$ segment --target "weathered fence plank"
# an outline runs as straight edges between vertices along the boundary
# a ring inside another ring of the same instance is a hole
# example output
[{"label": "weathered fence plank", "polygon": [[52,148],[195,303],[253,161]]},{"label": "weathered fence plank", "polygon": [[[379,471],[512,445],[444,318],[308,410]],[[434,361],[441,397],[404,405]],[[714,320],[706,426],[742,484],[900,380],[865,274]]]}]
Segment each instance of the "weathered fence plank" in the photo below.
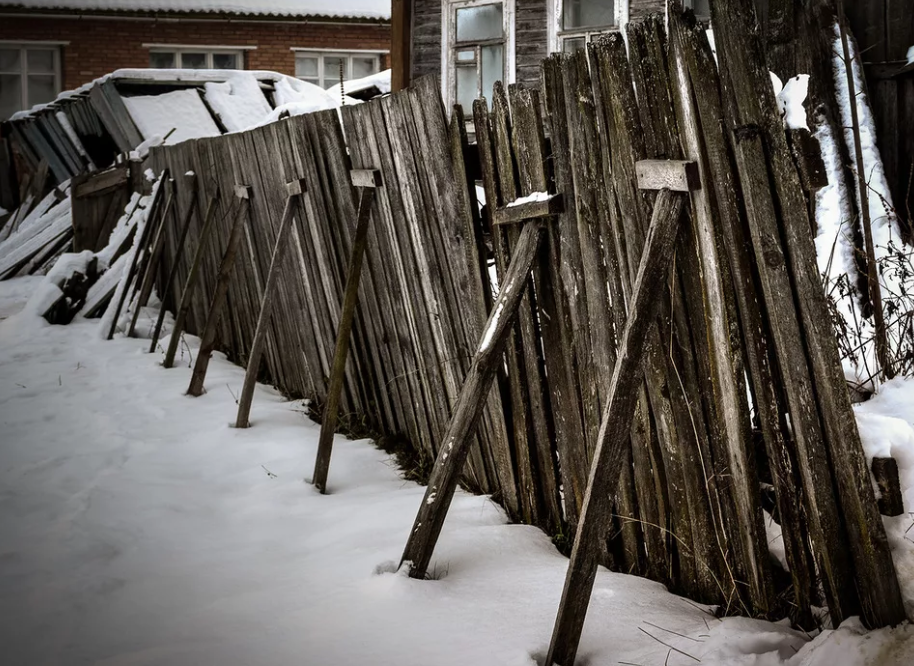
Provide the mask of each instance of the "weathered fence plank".
[{"label": "weathered fence plank", "polygon": [[614,491],[618,483],[638,395],[637,387],[641,376],[640,368],[646,349],[644,342],[648,328],[653,324],[660,303],[655,294],[666,282],[683,204],[683,195],[663,189],[657,199],[642,259],[634,283],[632,300],[604,411],[582,511],[551,642],[545,663],[571,666],[574,662],[601,553],[601,538],[611,518]]}]

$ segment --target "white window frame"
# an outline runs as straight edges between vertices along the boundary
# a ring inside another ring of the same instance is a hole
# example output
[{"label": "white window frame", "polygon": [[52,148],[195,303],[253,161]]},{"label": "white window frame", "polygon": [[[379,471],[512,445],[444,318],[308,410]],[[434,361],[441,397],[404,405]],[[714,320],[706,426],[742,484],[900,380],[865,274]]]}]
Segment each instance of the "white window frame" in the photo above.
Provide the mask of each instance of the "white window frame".
[{"label": "white window frame", "polygon": [[564,31],[562,24],[563,16],[564,0],[549,0],[547,8],[548,20],[548,43],[549,53],[562,52],[564,40],[584,37],[588,43],[596,36],[612,32],[621,31],[627,23],[629,18],[629,0],[616,0],[614,9],[616,24],[607,26],[592,26]]},{"label": "white window frame", "polygon": [[339,50],[304,47],[290,47],[297,57],[299,53],[311,57],[318,57],[318,77],[299,77],[296,72],[295,77],[304,80],[318,78],[320,87],[325,89],[339,82],[339,74],[335,74],[333,81],[325,86],[324,67],[324,57],[344,57],[347,62],[347,75],[343,82],[352,80],[352,58],[372,58],[376,61],[377,69],[376,73],[381,71],[381,58],[390,52],[383,50],[361,50],[357,49]]},{"label": "white window frame", "polygon": [[250,46],[193,45],[185,44],[143,44],[143,47],[148,49],[150,56],[154,53],[170,53],[175,55],[175,69],[183,69],[182,62],[182,53],[205,54],[205,69],[213,69],[213,55],[235,55],[238,66],[237,70],[245,70],[244,51],[256,50],[256,47]]},{"label": "white window frame", "polygon": [[[449,116],[451,107],[456,103],[456,51],[465,49],[456,49],[456,9],[501,3],[503,7],[504,69],[502,80],[506,86],[515,82],[515,0],[442,0],[442,96],[445,101]],[[472,118],[472,109],[464,109],[464,113],[469,122]]]},{"label": "white window frame", "polygon": [[[28,50],[48,50],[53,52],[53,69],[55,93],[55,97],[60,94],[62,87],[62,59],[61,48],[70,42],[17,40],[13,41],[0,40],[0,48],[7,50],[19,49],[20,53],[20,59],[19,72],[1,72],[5,74],[18,74],[20,78],[20,90],[21,110],[31,109],[35,104],[28,99],[28,59],[27,54]],[[47,75],[50,73],[34,73]]]}]

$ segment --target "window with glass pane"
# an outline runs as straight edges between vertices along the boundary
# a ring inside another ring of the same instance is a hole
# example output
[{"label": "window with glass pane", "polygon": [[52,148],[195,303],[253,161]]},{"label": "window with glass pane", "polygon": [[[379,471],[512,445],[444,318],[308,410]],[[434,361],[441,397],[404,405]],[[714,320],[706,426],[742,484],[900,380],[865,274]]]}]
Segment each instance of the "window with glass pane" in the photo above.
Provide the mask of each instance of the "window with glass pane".
[{"label": "window with glass pane", "polygon": [[456,9],[456,42],[481,41],[492,39],[498,39],[503,37],[503,7],[501,3],[484,5]]},{"label": "window with glass pane", "polygon": [[18,111],[53,101],[59,92],[59,53],[57,49],[45,46],[10,45],[0,48],[0,120],[6,119]]},{"label": "window with glass pane", "polygon": [[206,55],[205,53],[193,52],[184,52],[180,54],[181,61],[180,67],[184,69],[207,69]]},{"label": "window with glass pane", "polygon": [[176,65],[175,53],[171,52],[150,52],[150,67],[157,69],[167,69],[174,68]]},{"label": "window with glass pane", "polygon": [[313,56],[296,55],[296,77],[316,85],[320,85],[320,79],[319,64],[320,60],[319,56]]},{"label": "window with glass pane", "polygon": [[215,53],[212,55],[213,61],[213,69],[239,69],[238,64],[238,56],[233,53]]},{"label": "window with glass pane", "polygon": [[25,107],[22,97],[22,79],[20,74],[14,74],[0,73],[0,120],[4,120],[8,118]]},{"label": "window with glass pane", "polygon": [[353,57],[351,62],[352,66],[351,77],[355,79],[363,78],[369,76],[378,72],[378,59],[373,57],[372,58],[360,57]]},{"label": "window with glass pane", "polygon": [[336,55],[325,55],[323,59],[323,73],[324,87],[328,88],[333,85],[340,82],[341,77],[344,81],[351,78],[349,75],[349,63],[347,57]]},{"label": "window with glass pane", "polygon": [[563,30],[570,30],[586,27],[614,25],[616,21],[615,12],[615,0],[563,0]]}]

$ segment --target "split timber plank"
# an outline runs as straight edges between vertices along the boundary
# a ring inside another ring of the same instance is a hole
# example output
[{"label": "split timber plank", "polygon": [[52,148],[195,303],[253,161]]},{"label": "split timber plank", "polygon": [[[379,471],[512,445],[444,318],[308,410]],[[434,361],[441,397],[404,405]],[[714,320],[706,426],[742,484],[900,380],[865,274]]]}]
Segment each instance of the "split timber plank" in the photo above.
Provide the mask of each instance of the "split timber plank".
[{"label": "split timber plank", "polygon": [[[433,284],[441,326],[447,395],[449,412],[456,402],[461,381],[470,364],[470,351],[475,340],[472,329],[478,330],[482,323],[476,320],[481,314],[475,306],[466,307],[465,301],[471,292],[468,266],[460,259],[466,256],[462,241],[464,223],[462,213],[468,213],[466,200],[458,195],[449,148],[447,126],[437,77],[420,77],[401,96],[405,118],[413,120],[406,124],[416,162],[427,168],[416,169],[422,205],[420,220],[427,240],[427,258],[433,262],[433,274],[437,278]],[[479,436],[471,448],[466,474],[473,486],[487,493],[494,490],[489,481],[491,462],[487,460],[488,449],[481,442],[489,437],[489,421],[484,415],[477,430]]]},{"label": "split timber plank", "polygon": [[364,254],[367,243],[368,226],[370,222],[371,208],[375,193],[373,187],[361,187],[356,233],[353,243],[353,251],[348,264],[348,273],[341,311],[340,325],[336,337],[336,346],[330,383],[327,398],[323,412],[319,442],[312,482],[321,493],[325,493],[332,449],[333,437],[337,424],[339,398],[343,388],[344,368],[349,350],[353,319],[356,311]]},{"label": "split timber plank", "polygon": [[[757,32],[753,31],[755,12],[748,0],[722,0],[711,7],[718,50],[722,58],[731,102],[726,126],[734,135],[738,162],[756,255],[769,312],[781,319],[774,339],[788,396],[795,432],[804,408],[818,407],[825,436],[823,448],[817,438],[796,434],[802,450],[800,461],[810,506],[808,514],[820,529],[837,547],[848,546],[854,563],[850,571],[826,566],[823,573],[836,605],[832,615],[836,622],[855,611],[847,574],[853,572],[864,622],[869,626],[893,625],[906,618],[901,595],[865,461],[838,356],[837,346],[815,260],[815,251],[809,235],[810,224],[796,169],[792,162],[773,94],[764,79],[767,75],[764,52]],[[829,461],[837,484],[837,493],[833,493],[827,475],[816,475],[811,468],[817,464],[809,445],[826,449],[818,460]],[[816,549],[820,557],[840,566],[835,549],[821,546]],[[848,539],[843,539],[841,515],[833,515],[840,506]],[[819,493],[832,496],[830,505],[820,500]],[[796,301],[799,313],[784,311]],[[797,370],[802,384],[790,380]],[[796,392],[807,389],[802,397]]]},{"label": "split timber plank", "polygon": [[414,393],[412,377],[408,374],[415,366],[414,355],[410,364],[405,358],[406,350],[412,347],[408,318],[409,304],[395,269],[395,251],[390,242],[387,227],[394,224],[391,214],[389,198],[397,183],[388,184],[383,175],[390,170],[389,164],[383,162],[378,145],[380,140],[386,141],[386,134],[379,140],[372,118],[373,111],[381,112],[377,102],[369,105],[347,106],[342,109],[343,120],[351,151],[353,168],[376,166],[382,183],[377,190],[375,200],[374,222],[369,226],[366,251],[367,272],[373,283],[376,301],[362,300],[372,310],[368,317],[375,325],[375,344],[380,347],[383,367],[387,370],[385,383],[381,390],[389,392],[397,413],[396,417],[413,445],[421,450],[429,436],[425,419],[424,405],[417,404],[422,395]]},{"label": "split timber plank", "polygon": [[169,180],[169,174],[166,169],[162,174],[151,202],[143,229],[137,241],[135,252],[125,278],[126,282],[120,298],[114,310],[110,328],[106,336],[107,341],[112,339],[117,326],[117,322],[136,274],[140,254],[147,245],[158,217],[158,211],[162,203],[163,191]]},{"label": "split timber plank", "polygon": [[225,302],[229,283],[233,271],[235,258],[238,253],[243,225],[247,224],[250,213],[250,187],[240,186],[235,193],[236,198],[240,200],[233,228],[220,268],[210,302],[210,306],[205,325],[200,335],[201,341],[187,394],[196,397],[203,394],[205,376],[211,356],[216,344],[217,325]]},{"label": "split timber plank", "polygon": [[280,270],[288,243],[287,235],[291,227],[297,200],[303,191],[299,185],[297,193],[290,193],[275,241],[272,257],[253,340],[247,360],[247,367],[243,386],[239,399],[239,406],[235,424],[235,428],[245,428],[250,426],[249,417],[267,329],[272,313],[273,302]]},{"label": "split timber plank", "polygon": [[[510,444],[514,452],[514,486],[506,497],[506,508],[511,518],[521,518],[532,525],[536,505],[533,487],[533,475],[529,454],[529,410],[521,367],[522,361],[518,350],[519,340],[516,329],[506,342],[505,349],[507,395],[512,424],[512,438]],[[474,120],[478,153],[485,196],[487,204],[486,209],[494,247],[497,274],[500,281],[507,267],[507,254],[504,246],[506,242],[505,231],[492,226],[493,210],[501,199],[493,142],[494,138],[485,99],[474,101]]]},{"label": "split timber plank", "polygon": [[[522,464],[530,466],[530,496],[532,523],[551,531],[557,525],[555,505],[551,498],[542,494],[541,475],[552,471],[551,459],[544,454],[551,449],[551,430],[548,418],[551,414],[549,399],[544,387],[544,367],[537,334],[533,289],[529,288],[522,295],[517,317],[515,338],[521,381],[524,387],[528,422],[527,450],[518,452],[519,456],[529,457],[529,464],[525,459]],[[514,170],[512,147],[512,126],[507,95],[503,86],[497,81],[493,90],[492,117],[493,141],[500,188],[500,201],[504,203],[518,199],[519,191]],[[499,285],[504,284],[520,231],[517,227],[507,226],[500,242],[501,263],[504,272],[498,275]],[[549,461],[549,466],[543,469],[543,461]],[[525,278],[532,283],[532,274]],[[493,235],[498,233],[495,226]]]},{"label": "split timber plank", "polygon": [[133,337],[141,309],[147,304],[152,292],[159,264],[161,260],[164,248],[165,236],[167,232],[169,216],[174,202],[176,186],[174,180],[168,180],[171,186],[166,203],[159,222],[157,232],[145,268],[141,284],[131,320],[126,333],[126,337]]},{"label": "split timber plank", "polygon": [[767,452],[784,539],[786,555],[795,593],[793,617],[803,627],[812,627],[811,596],[814,580],[805,521],[801,517],[803,494],[796,468],[796,454],[782,428],[779,415],[784,411],[772,372],[772,361],[756,290],[742,229],[734,184],[737,180],[731,166],[725,137],[721,128],[722,111],[716,69],[709,69],[714,62],[702,26],[688,25],[685,19],[671,15],[672,51],[675,55],[677,78],[692,89],[691,120],[679,122],[686,133],[690,125],[701,123],[694,131],[700,134],[706,164],[702,164],[703,178],[715,191],[717,222],[721,246],[726,256],[727,270],[733,285],[749,376],[752,383],[754,402]]},{"label": "split timber plank", "polygon": [[[704,317],[712,360],[711,367],[716,374],[711,383],[729,455],[729,479],[739,527],[733,537],[742,537],[745,568],[753,604],[761,612],[767,612],[772,605],[768,545],[761,519],[758,476],[749,458],[750,447],[748,413],[742,377],[741,349],[732,350],[730,336],[730,313],[727,306],[727,290],[730,286],[725,259],[720,256],[719,224],[712,206],[712,192],[710,186],[691,191],[692,217],[704,291]],[[684,151],[700,174],[696,174],[702,183],[711,184],[703,154],[704,149],[697,110],[694,105],[685,59],[680,47],[672,58],[671,69],[674,81],[671,87],[674,92],[682,144]],[[679,21],[678,17],[671,17],[670,21]]]},{"label": "split timber plank", "polygon": [[[582,440],[584,435],[577,390],[571,381],[561,323],[564,319],[563,304],[557,296],[560,289],[557,283],[559,274],[558,258],[550,252],[557,247],[558,233],[553,224],[547,227],[546,240],[541,248],[539,259],[532,270],[546,373],[544,383],[551,399],[552,423],[555,441]],[[545,139],[539,94],[513,85],[509,92],[513,122],[512,137],[517,160],[520,192],[523,196],[545,191],[548,186]],[[538,450],[539,457],[538,464],[545,506],[550,510],[555,528],[562,528],[565,522],[560,497],[561,475],[558,468],[557,448],[551,439],[547,446]],[[578,515],[576,506],[572,515]]]},{"label": "split timber plank", "polygon": [[[553,261],[557,262],[563,309],[563,347],[567,352],[571,361],[568,365],[572,385],[578,387],[577,396],[579,404],[583,403],[581,391],[590,391],[595,385],[584,261],[579,232],[575,183],[570,154],[570,116],[565,104],[564,70],[567,66],[567,55],[556,55],[544,61],[544,99],[552,144],[554,178],[556,190],[562,192],[565,211],[558,216],[556,228],[557,236],[550,235],[550,252]],[[557,440],[565,496],[566,518],[571,526],[576,526],[586,490],[588,461],[583,436],[576,440]],[[590,410],[596,412],[595,400],[589,400]],[[582,405],[582,428],[587,405]]]},{"label": "split timber plank", "polygon": [[623,449],[626,445],[638,396],[636,388],[641,378],[640,369],[645,352],[644,340],[648,329],[654,322],[660,303],[655,294],[666,282],[683,205],[684,194],[662,190],[657,199],[642,258],[634,284],[632,301],[612,379],[588,482],[588,487],[549,650],[545,661],[546,665],[573,666],[601,554],[600,542],[611,517],[613,499],[624,459]]},{"label": "split timber plank", "polygon": [[550,194],[546,199],[509,204],[496,210],[493,217],[493,224],[500,225],[509,224],[535,218],[555,216],[565,211],[561,194]]},{"label": "split timber plank", "polygon": [[161,291],[161,303],[157,319],[151,333],[150,353],[153,353],[159,337],[164,320],[166,310],[165,302],[173,286],[186,243],[188,232],[194,220],[197,210],[198,194],[197,179],[196,175],[186,176],[185,181],[192,190],[194,194],[191,204],[187,209],[183,218],[175,252],[171,258],[171,267],[168,271],[168,275]]},{"label": "split timber plank", "polygon": [[[216,214],[216,204],[219,198],[219,192],[218,187],[209,199],[202,228],[197,240],[191,266],[183,283],[183,287],[180,295],[176,302],[175,320],[170,339],[163,363],[163,367],[168,368],[172,367],[186,319],[205,255],[208,249],[207,242],[214,226]],[[180,265],[177,257],[172,256],[173,270]],[[154,346],[156,341],[154,335],[150,352],[154,352]]]},{"label": "split timber plank", "polygon": [[487,323],[440,448],[427,488],[401,559],[401,566],[408,563],[410,577],[424,578],[462,470],[469,452],[473,430],[485,405],[486,395],[490,391],[510,328],[517,314],[520,298],[527,285],[527,276],[536,257],[539,243],[545,230],[543,221],[526,223],[516,245],[512,263],[493,310]]}]

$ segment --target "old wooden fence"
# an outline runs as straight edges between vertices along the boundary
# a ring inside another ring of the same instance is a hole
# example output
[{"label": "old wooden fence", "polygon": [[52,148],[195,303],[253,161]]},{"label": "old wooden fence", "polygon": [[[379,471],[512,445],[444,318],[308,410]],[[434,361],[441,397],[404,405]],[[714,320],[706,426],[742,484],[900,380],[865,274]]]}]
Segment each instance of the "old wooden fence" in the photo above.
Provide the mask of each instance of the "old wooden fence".
[{"label": "old wooden fence", "polygon": [[[563,194],[564,210],[549,226],[499,372],[498,388],[488,398],[464,474],[467,487],[495,495],[512,518],[539,526],[567,544],[578,522],[601,417],[655,194],[638,188],[639,160],[694,160],[700,180],[676,245],[675,269],[659,298],[661,313],[643,341],[649,349],[602,560],[614,569],[648,576],[694,598],[759,617],[789,614],[802,625],[812,624],[812,607],[826,603],[835,622],[860,612],[869,624],[895,623],[905,615],[844,382],[816,266],[805,197],[771,96],[762,52],[732,58],[738,47],[724,28],[718,45],[721,69],[735,86],[722,88],[704,31],[673,15],[668,36],[658,18],[629,26],[629,53],[618,34],[573,55],[555,55],[545,62],[542,94],[514,86],[474,105],[476,148],[469,149],[460,108],[448,123],[435,78],[420,79],[411,89],[365,104],[285,120],[254,130],[151,150],[148,165],[176,177],[176,199],[167,225],[162,282],[178,256],[178,272],[165,303],[177,303],[196,245],[208,244],[186,329],[199,333],[238,206],[236,186],[249,186],[250,207],[219,333],[220,347],[236,362],[246,364],[289,182],[303,180],[263,358],[263,377],[291,396],[325,399],[356,219],[356,201],[350,169],[378,169],[382,177],[373,208],[342,404],[345,413],[365,415],[382,433],[403,434],[425,457],[434,458],[494,298],[486,262],[491,255],[502,278],[519,232],[490,222],[495,211],[525,195],[544,191]],[[789,572],[771,565],[764,519],[781,523]],[[200,241],[204,214],[213,201],[215,232]],[[473,184],[477,174],[485,190],[487,214],[481,216]],[[180,223],[197,198],[187,240],[179,244]]]}]

